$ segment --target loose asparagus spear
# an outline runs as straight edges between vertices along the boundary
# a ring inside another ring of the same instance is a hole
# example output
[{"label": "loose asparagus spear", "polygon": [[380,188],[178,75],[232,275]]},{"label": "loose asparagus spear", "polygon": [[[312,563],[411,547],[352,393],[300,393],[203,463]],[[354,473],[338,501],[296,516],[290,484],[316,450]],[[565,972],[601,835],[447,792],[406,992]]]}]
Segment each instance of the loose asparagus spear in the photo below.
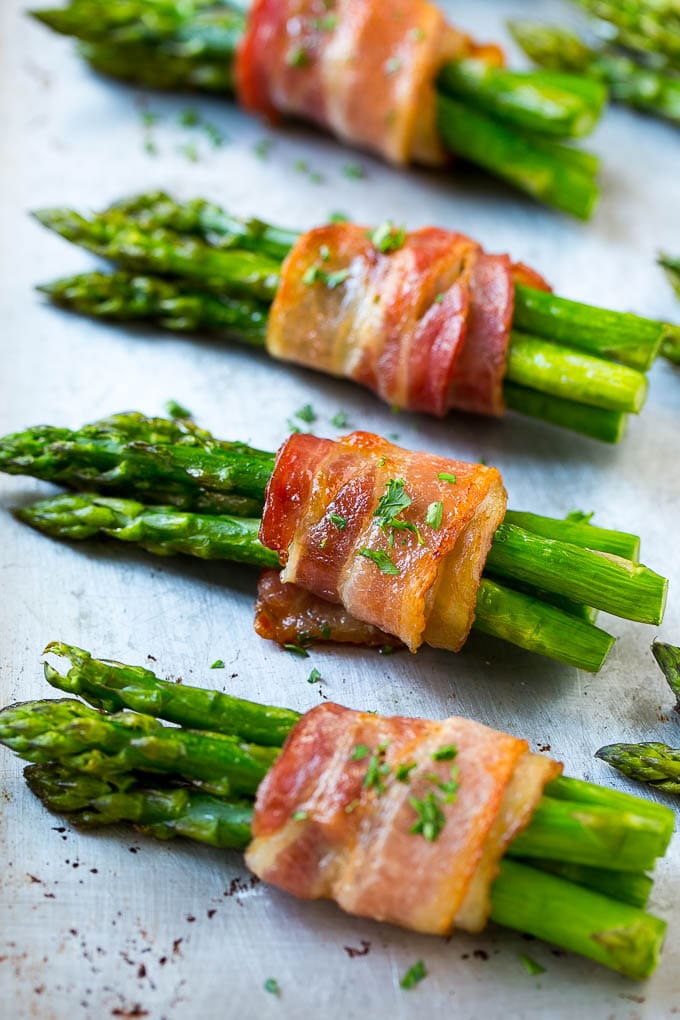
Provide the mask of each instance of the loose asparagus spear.
[{"label": "loose asparagus spear", "polygon": [[[672,331],[665,339],[662,345],[661,352],[667,359],[676,364],[680,364],[680,326],[675,326]],[[659,264],[664,268],[669,279],[676,293],[680,296],[680,259],[661,254],[659,258]]]},{"label": "loose asparagus spear", "polygon": [[638,780],[667,793],[680,794],[680,749],[675,749],[661,742],[643,742],[627,744],[614,744],[605,746],[596,751],[596,756],[630,778]]},{"label": "loose asparagus spear", "polygon": [[676,710],[680,710],[680,647],[665,643],[655,641],[652,645],[652,652],[668,683],[672,691],[676,698]]},{"label": "loose asparagus spear", "polygon": [[[440,84],[439,117],[444,144],[448,141],[454,152],[509,180],[522,190],[576,216],[588,217],[597,196],[594,168],[569,168],[572,160],[563,147],[552,145],[551,137],[574,137],[592,128],[600,115],[604,97],[601,87],[578,77],[475,72],[474,62],[466,61],[458,75],[454,69]],[[232,94],[234,90],[233,58],[245,25],[244,15],[231,5],[203,8],[167,3],[158,11],[154,2],[126,3],[123,14],[110,14],[105,0],[73,0],[66,9],[37,11],[31,13],[54,30],[84,40],[82,51],[95,69],[116,77],[159,88],[195,88]]]},{"label": "loose asparagus spear", "polygon": [[534,62],[553,71],[560,71],[588,75],[608,86],[612,99],[649,113],[680,123],[680,78],[653,67],[642,66],[626,55],[608,47],[594,48],[584,43],[578,35],[568,30],[529,21],[512,21],[509,26],[514,38]]},{"label": "loose asparagus spear", "polygon": [[676,0],[628,0],[624,3],[607,0],[574,0],[592,17],[596,19],[603,34],[607,39],[613,39],[621,46],[651,57],[665,56],[671,64],[677,65],[680,60],[680,10]]}]

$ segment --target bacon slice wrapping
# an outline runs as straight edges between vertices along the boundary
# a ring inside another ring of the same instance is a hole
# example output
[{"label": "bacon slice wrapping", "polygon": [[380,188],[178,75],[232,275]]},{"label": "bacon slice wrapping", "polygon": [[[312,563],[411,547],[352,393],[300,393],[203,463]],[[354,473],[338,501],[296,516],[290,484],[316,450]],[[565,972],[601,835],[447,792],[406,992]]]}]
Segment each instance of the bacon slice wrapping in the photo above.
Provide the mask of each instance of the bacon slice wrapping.
[{"label": "bacon slice wrapping", "polygon": [[[307,713],[294,727],[279,758],[258,789],[253,824],[253,839],[246,853],[247,864],[260,878],[302,899],[334,899],[344,911],[425,933],[446,934],[455,926],[476,932],[484,927],[490,912],[490,889],[508,843],[529,823],[547,782],[561,772],[561,764],[529,752],[527,742],[456,716],[439,722],[399,717],[386,718],[325,703]],[[433,839],[413,830],[419,816],[414,802],[434,798],[443,820]]]},{"label": "bacon slice wrapping", "polygon": [[507,256],[487,255],[477,243],[465,235],[431,227],[404,234],[394,250],[382,251],[374,244],[372,231],[362,226],[343,223],[316,228],[300,236],[283,264],[280,283],[268,320],[266,345],[271,356],[362,383],[392,406],[443,416],[452,408],[499,416],[504,413],[503,389],[514,306],[513,266]]},{"label": "bacon slice wrapping", "polygon": [[[278,552],[284,568],[280,579],[341,607],[353,618],[394,636],[414,652],[423,642],[454,651],[463,646],[473,622],[478,586],[494,533],[506,513],[506,495],[498,470],[402,449],[373,434],[357,432],[336,442],[303,434],[292,435],[280,448],[266,494],[260,536],[262,543]],[[395,483],[408,501],[388,525],[378,509],[380,500]]]},{"label": "bacon slice wrapping", "polygon": [[312,121],[345,141],[374,152],[398,165],[414,160],[427,165],[441,165],[447,158],[437,136],[435,80],[444,62],[469,55],[494,64],[503,63],[502,52],[495,46],[477,46],[467,35],[449,26],[440,10],[426,0],[336,0],[330,5],[323,0],[255,0],[250,10],[246,31],[237,53],[236,84],[239,101],[248,110],[273,119],[283,113]]}]

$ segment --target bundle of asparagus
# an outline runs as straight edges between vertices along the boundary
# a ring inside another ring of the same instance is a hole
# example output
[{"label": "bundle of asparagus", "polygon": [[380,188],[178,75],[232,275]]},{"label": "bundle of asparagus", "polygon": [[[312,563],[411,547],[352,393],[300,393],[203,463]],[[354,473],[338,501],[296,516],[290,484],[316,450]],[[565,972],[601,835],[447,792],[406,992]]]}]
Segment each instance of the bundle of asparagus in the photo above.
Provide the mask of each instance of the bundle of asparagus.
[{"label": "bundle of asparagus", "polygon": [[[603,86],[587,77],[553,72],[515,73],[470,56],[446,64],[437,81],[437,127],[440,143],[449,151],[499,177],[542,202],[579,217],[589,218],[598,194],[596,157],[562,143],[590,132],[599,118],[607,94]],[[30,13],[53,30],[81,40],[81,52],[95,69],[107,75],[158,89],[189,89],[233,95],[235,88],[234,66],[237,48],[247,28],[246,4],[208,0],[129,0],[124,4],[111,4],[106,0],[72,0],[66,8],[37,10]],[[330,6],[326,18],[317,18],[315,30],[333,34],[341,15]],[[290,67],[308,67],[303,49],[288,58]],[[388,76],[400,72],[399,56],[384,70]],[[371,64],[370,54],[362,63]]]},{"label": "bundle of asparagus", "polygon": [[[157,555],[181,554],[269,567],[278,567],[278,555],[261,544],[258,537],[265,487],[274,466],[274,455],[240,444],[220,441],[188,420],[170,421],[127,412],[74,431],[64,428],[38,427],[0,439],[0,471],[29,475],[76,489],[78,493],[47,498],[17,511],[18,518],[52,537],[83,541],[101,535],[136,544]],[[640,622],[658,623],[663,615],[668,581],[639,563],[639,539],[635,536],[592,526],[581,514],[564,521],[509,510],[502,525],[497,529],[478,593],[474,628],[562,662],[594,672],[601,668],[615,639],[594,624],[597,609]],[[299,645],[314,638],[333,640],[331,629],[324,633],[300,636]]]},{"label": "bundle of asparagus", "polygon": [[[680,749],[675,749],[661,742],[642,742],[633,744],[621,743],[613,744],[600,748],[597,752],[597,756],[628,777],[648,784],[652,787],[667,793],[680,794]],[[655,641],[652,647],[653,654],[665,677],[676,699],[676,712],[680,706],[680,647]]]},{"label": "bundle of asparagus", "polygon": [[[88,217],[66,208],[43,209],[35,214],[41,223],[68,240],[120,266],[114,274],[95,272],[62,279],[39,287],[54,303],[84,314],[116,321],[144,320],[175,331],[202,331],[232,337],[256,347],[264,347],[270,306],[278,289],[282,262],[300,235],[255,219],[241,220],[214,204],[201,199],[180,203],[161,192],[138,195]],[[567,300],[548,292],[517,283],[514,288],[514,311],[503,393],[508,408],[610,443],[622,437],[628,413],[639,413],[647,392],[645,373],[652,364],[661,343],[680,346],[678,327]]]},{"label": "bundle of asparagus", "polygon": [[607,85],[612,98],[635,108],[680,124],[680,10],[675,0],[627,0],[625,4],[599,0],[576,0],[591,17],[596,39],[591,45],[573,31],[528,21],[515,21],[510,24],[511,31],[518,43],[535,63],[554,72],[561,71],[588,76]]},{"label": "bundle of asparagus", "polygon": [[[144,668],[97,660],[81,649],[55,642],[45,650],[68,659],[71,667],[64,673],[45,663],[45,677],[51,685],[94,706],[90,708],[75,700],[36,701],[7,707],[0,712],[0,741],[31,763],[24,773],[29,786],[50,811],[66,815],[74,825],[87,829],[126,822],[159,839],[183,837],[221,848],[243,850],[249,842],[254,796],[300,714],[246,701],[222,693],[163,681]],[[670,809],[593,784],[562,777],[550,781],[529,824],[508,846],[491,890],[491,919],[496,923],[552,942],[636,979],[647,977],[654,971],[667,925],[644,910],[652,889],[651,869],[666,850],[675,823]]]}]

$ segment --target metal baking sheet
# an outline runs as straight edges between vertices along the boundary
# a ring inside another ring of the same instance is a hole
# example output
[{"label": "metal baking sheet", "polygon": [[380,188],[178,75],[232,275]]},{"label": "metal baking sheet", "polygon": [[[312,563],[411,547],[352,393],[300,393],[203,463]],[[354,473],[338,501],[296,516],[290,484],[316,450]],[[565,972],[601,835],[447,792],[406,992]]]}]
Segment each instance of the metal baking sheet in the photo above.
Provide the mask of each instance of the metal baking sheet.
[{"label": "metal baking sheet", "polygon": [[[332,436],[331,416],[342,408],[353,425],[397,435],[403,444],[488,461],[503,469],[512,505],[558,516],[575,507],[597,511],[597,522],[642,534],[644,560],[672,577],[671,601],[661,637],[680,639],[677,436],[680,376],[664,363],[654,366],[649,403],[620,448],[609,448],[511,416],[503,423],[453,417],[444,423],[391,413],[356,387],[269,363],[265,357],[233,346],[93,323],[50,309],[32,289],[37,282],[91,267],[94,260],[40,229],[27,212],[43,205],[97,206],[140,189],[161,187],[183,196],[208,195],[241,214],[257,214],[291,226],[312,226],[337,209],[370,223],[389,217],[412,226],[433,222],[457,228],[544,269],[561,294],[671,319],[680,311],[653,260],[659,248],[680,248],[680,150],[674,129],[625,111],[611,110],[590,144],[604,159],[604,199],[591,225],[568,221],[468,174],[455,183],[424,173],[401,174],[300,128],[271,134],[225,101],[145,95],[91,75],[67,41],[52,36],[25,17],[21,0],[0,3],[0,336],[2,344],[0,427],[3,433],[40,421],[74,425],[126,407],[159,414],[170,397],[184,403],[215,433],[274,448],[287,433],[287,419],[306,401],[318,411],[318,431]],[[80,836],[44,812],[24,787],[18,762],[1,753],[0,1012],[17,1017],[291,1018],[454,1016],[459,1020],[514,1018],[658,1018],[674,1015],[680,1001],[680,927],[674,914],[680,870],[680,838],[659,871],[652,907],[670,920],[670,934],[658,973],[639,986],[573,956],[495,928],[480,937],[426,938],[344,916],[330,904],[297,902],[250,880],[238,856],[178,843],[158,845],[125,830]],[[99,654],[151,665],[161,674],[304,710],[326,697],[355,707],[438,717],[458,712],[527,737],[534,748],[550,746],[571,774],[628,788],[592,754],[603,743],[621,739],[680,740],[669,692],[649,653],[655,629],[612,621],[619,642],[601,675],[593,677],[475,636],[458,657],[434,651],[384,658],[368,651],[314,650],[304,662],[255,637],[252,629],[253,573],[243,568],[159,560],[119,547],[59,545],[17,524],[7,511],[48,488],[27,479],[0,477],[0,686],[2,703],[49,694],[41,676],[41,648],[58,637]],[[537,12],[532,2],[460,2],[454,7],[457,21],[489,38],[505,38],[504,18]],[[179,113],[195,107],[225,133],[221,149],[178,125]],[[398,978],[421,957],[430,975],[414,992],[401,991]],[[145,150],[144,108],[160,117],[151,129],[156,156]],[[529,977],[519,959],[527,951],[546,971]],[[565,16],[563,4],[541,3],[540,16]],[[366,170],[362,180],[349,179],[342,170],[356,161]],[[278,980],[280,999],[263,991],[268,977]],[[322,685],[305,682],[311,665],[322,671]],[[199,159],[189,160],[185,145],[196,143]],[[257,142],[272,138],[266,159]],[[208,668],[222,657],[225,671]]]}]

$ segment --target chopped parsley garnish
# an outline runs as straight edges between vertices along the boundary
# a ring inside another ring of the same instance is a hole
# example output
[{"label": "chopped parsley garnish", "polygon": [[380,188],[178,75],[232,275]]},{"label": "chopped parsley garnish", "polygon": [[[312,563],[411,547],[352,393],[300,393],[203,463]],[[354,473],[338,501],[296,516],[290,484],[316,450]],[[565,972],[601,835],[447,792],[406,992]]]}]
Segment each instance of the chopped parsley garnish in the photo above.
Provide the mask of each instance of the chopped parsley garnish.
[{"label": "chopped parsley garnish", "polygon": [[312,405],[308,403],[295,412],[294,417],[306,423],[314,423],[317,419],[317,415]]},{"label": "chopped parsley garnish", "polygon": [[411,763],[401,763],[397,768],[395,772],[395,777],[399,782],[406,783],[410,781],[410,772],[418,766],[416,762]]},{"label": "chopped parsley garnish", "polygon": [[573,510],[566,515],[565,520],[569,522],[589,524],[594,514],[594,512],[587,513],[579,510]]},{"label": "chopped parsley garnish", "polygon": [[302,173],[307,173],[309,168],[307,162],[302,159],[297,159],[293,165],[294,171]]},{"label": "chopped parsley garnish", "polygon": [[307,681],[310,685],[321,681],[322,677],[320,671],[314,667],[310,672],[307,678]]},{"label": "chopped parsley garnish", "polygon": [[409,31],[410,36],[416,41],[422,41],[426,38],[426,34],[424,30],[420,27],[415,27]]},{"label": "chopped parsley garnish", "polygon": [[[373,516],[378,518],[379,526],[383,531],[394,530],[407,530],[413,532],[422,546],[423,541],[418,529],[415,524],[403,520],[397,519],[400,514],[412,504],[412,500],[406,491],[404,480],[396,478],[388,481],[383,495],[379,501]],[[390,545],[393,545],[394,536],[390,533]]]},{"label": "chopped parsley garnish", "polygon": [[354,162],[343,165],[342,172],[346,178],[356,180],[364,179],[366,175],[366,172],[364,168],[361,164]]},{"label": "chopped parsley garnish", "polygon": [[394,646],[386,644],[380,647],[377,654],[384,655],[389,655],[393,654],[395,650]]},{"label": "chopped parsley garnish", "polygon": [[160,120],[160,116],[158,113],[148,110],[142,110],[141,117],[142,123],[145,128],[149,128],[155,125]]},{"label": "chopped parsley garnish", "polygon": [[311,264],[305,272],[302,279],[305,285],[312,285],[318,282],[324,283],[329,289],[333,289],[343,283],[350,276],[350,268],[339,269],[329,273],[317,264]]},{"label": "chopped parsley garnish", "polygon": [[385,73],[388,75],[392,75],[398,72],[402,66],[402,62],[400,58],[396,56],[392,56],[384,64]]},{"label": "chopped parsley garnish", "polygon": [[286,650],[302,658],[306,658],[310,656],[308,652],[303,645],[295,643],[285,643],[283,646],[285,650]]},{"label": "chopped parsley garnish", "polygon": [[330,420],[330,424],[337,428],[342,429],[348,427],[349,423],[348,417],[345,411],[338,411]]},{"label": "chopped parsley garnish", "polygon": [[180,112],[179,118],[179,122],[182,126],[191,127],[197,126],[200,122],[201,118],[199,112],[193,108],[186,108]]},{"label": "chopped parsley garnish", "polygon": [[184,155],[190,162],[198,162],[199,158],[199,153],[197,147],[194,143],[187,143],[181,146],[180,146],[178,150],[180,154]]},{"label": "chopped parsley garnish", "polygon": [[297,46],[292,48],[287,52],[285,61],[287,66],[292,67],[301,68],[307,66],[310,61],[309,53],[301,46]]},{"label": "chopped parsley garnish", "polygon": [[435,296],[434,301],[434,302],[438,304],[442,304],[444,300],[444,293],[440,292]]},{"label": "chopped parsley garnish", "polygon": [[329,223],[339,223],[348,222],[350,218],[349,215],[341,211],[335,211],[330,213],[328,219]]},{"label": "chopped parsley garnish", "polygon": [[458,769],[454,764],[451,768],[451,781],[443,781],[435,774],[429,774],[425,777],[435,784],[445,795],[444,799],[445,803],[451,803],[455,801],[459,789],[458,774]]},{"label": "chopped parsley garnish", "polygon": [[428,507],[426,515],[426,524],[434,530],[438,530],[441,526],[443,518],[443,502],[439,501],[431,503]]},{"label": "chopped parsley garnish", "polygon": [[329,518],[334,525],[341,531],[346,529],[347,525],[347,518],[339,514],[335,513],[331,513]]},{"label": "chopped parsley garnish", "polygon": [[205,134],[215,149],[223,146],[225,141],[225,137],[222,131],[214,124],[210,122],[203,122],[202,127]]},{"label": "chopped parsley garnish", "polygon": [[423,960],[418,960],[415,964],[408,969],[400,981],[400,988],[407,990],[412,989],[427,976],[427,971]]},{"label": "chopped parsley garnish", "polygon": [[345,807],[345,813],[351,814],[360,804],[360,799],[355,798],[355,799],[348,803]]},{"label": "chopped parsley garnish", "polygon": [[334,14],[329,14],[322,17],[319,17],[312,19],[312,27],[321,31],[331,31],[335,29],[337,25],[337,16]]},{"label": "chopped parsley garnish", "polygon": [[413,834],[422,835],[428,842],[434,842],[439,836],[446,822],[439,797],[430,791],[421,799],[413,797],[409,798],[409,802],[416,812],[418,821],[408,830]]},{"label": "chopped parsley garnish", "polygon": [[530,976],[535,976],[544,973],[546,968],[544,967],[529,956],[525,954],[520,954],[520,960]]},{"label": "chopped parsley garnish", "polygon": [[278,997],[281,993],[280,987],[276,979],[269,977],[264,983],[264,990],[270,994],[274,995]]},{"label": "chopped parsley garnish", "polygon": [[330,639],[332,631],[330,626],[328,623],[324,623],[321,627],[320,632],[320,636],[326,640]]},{"label": "chopped parsley garnish", "polygon": [[369,756],[371,752],[369,747],[364,744],[357,744],[353,750],[349,760],[355,761],[359,761]]},{"label": "chopped parsley garnish", "polygon": [[166,412],[172,419],[192,419],[192,412],[179,403],[174,400],[170,400],[166,402],[165,407]]},{"label": "chopped parsley garnish", "polygon": [[210,668],[213,669],[225,669],[225,664],[222,659],[216,659],[212,664]]},{"label": "chopped parsley garnish", "polygon": [[436,476],[439,480],[447,482],[454,485],[457,481],[457,475],[447,472],[441,472]]},{"label": "chopped parsley garnish", "polygon": [[270,153],[274,141],[270,138],[265,137],[257,141],[253,147],[253,152],[259,159],[266,160]]},{"label": "chopped parsley garnish", "polygon": [[387,553],[381,550],[373,550],[367,547],[362,547],[358,552],[358,554],[374,562],[384,574],[397,576],[400,575],[400,570]]},{"label": "chopped parsley garnish", "polygon": [[384,253],[395,251],[399,249],[403,246],[405,239],[405,227],[396,227],[390,220],[386,220],[374,230],[370,234],[370,239],[375,248]]},{"label": "chopped parsley garnish", "polygon": [[371,756],[368,765],[362,784],[365,789],[375,789],[377,796],[381,796],[385,791],[384,777],[390,774],[390,767],[384,760],[387,744],[381,744]]},{"label": "chopped parsley garnish", "polygon": [[454,759],[458,753],[458,748],[454,745],[447,745],[438,749],[432,753],[432,759],[435,761],[449,761]]},{"label": "chopped parsley garnish", "polygon": [[308,817],[308,812],[302,809],[300,809],[293,812],[292,817],[293,820],[298,821],[306,820]]}]

